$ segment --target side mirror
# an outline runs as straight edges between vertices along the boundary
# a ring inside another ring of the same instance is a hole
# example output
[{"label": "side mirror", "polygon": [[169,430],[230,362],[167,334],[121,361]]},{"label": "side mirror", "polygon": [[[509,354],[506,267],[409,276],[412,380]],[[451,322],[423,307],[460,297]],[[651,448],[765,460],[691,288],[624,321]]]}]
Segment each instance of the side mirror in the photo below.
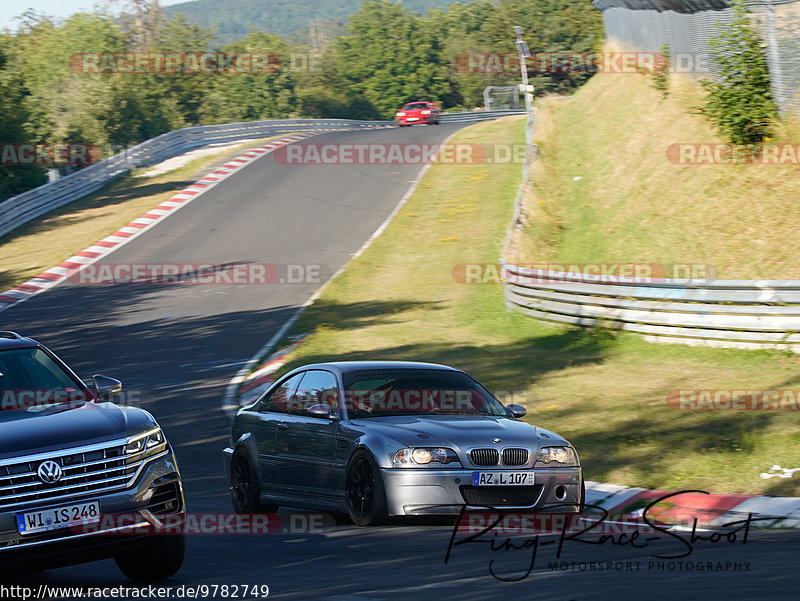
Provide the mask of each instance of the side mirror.
[{"label": "side mirror", "polygon": [[513,417],[518,419],[524,417],[527,413],[526,408],[518,404],[513,404],[513,403],[506,406],[507,410],[510,412]]},{"label": "side mirror", "polygon": [[101,375],[94,375],[93,378],[95,390],[101,400],[109,400],[114,396],[118,395],[122,390],[122,383],[116,379]]},{"label": "side mirror", "polygon": [[332,415],[331,407],[326,404],[317,404],[310,407],[308,411],[309,416],[317,418],[330,419]]}]

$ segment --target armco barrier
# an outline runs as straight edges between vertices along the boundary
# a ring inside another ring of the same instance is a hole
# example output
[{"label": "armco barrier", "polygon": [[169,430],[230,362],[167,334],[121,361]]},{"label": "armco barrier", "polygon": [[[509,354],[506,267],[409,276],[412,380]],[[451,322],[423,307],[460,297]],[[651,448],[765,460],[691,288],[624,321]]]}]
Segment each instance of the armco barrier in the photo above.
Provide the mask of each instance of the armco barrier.
[{"label": "armco barrier", "polygon": [[[305,131],[322,132],[340,130],[368,129],[394,126],[394,121],[364,121],[337,119],[286,119],[191,127],[169,132],[141,143],[123,152],[50,183],[41,186],[0,202],[0,237],[28,221],[89,194],[133,168],[149,166],[196,148],[211,144],[266,137],[272,135]],[[455,113],[442,115],[441,122],[464,122],[485,120],[518,113],[520,111],[494,111],[486,112]]]},{"label": "armco barrier", "polygon": [[800,353],[800,281],[695,280],[667,279],[633,283],[591,282],[584,275],[539,270],[504,264],[504,293],[507,306],[536,318],[582,326],[614,328],[638,332],[653,342],[666,342],[734,348],[778,348]]}]

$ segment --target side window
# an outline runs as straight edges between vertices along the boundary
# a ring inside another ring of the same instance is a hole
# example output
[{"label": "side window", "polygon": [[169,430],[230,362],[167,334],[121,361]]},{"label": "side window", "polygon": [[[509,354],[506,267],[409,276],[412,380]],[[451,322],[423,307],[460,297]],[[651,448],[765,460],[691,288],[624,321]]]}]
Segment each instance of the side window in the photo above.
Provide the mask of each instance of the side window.
[{"label": "side window", "polygon": [[336,377],[330,372],[319,370],[309,370],[306,374],[293,396],[290,403],[290,413],[298,415],[308,415],[308,409],[317,404],[329,404],[334,412],[339,410],[339,393]]},{"label": "side window", "polygon": [[270,392],[268,396],[262,399],[259,410],[261,412],[289,413],[289,402],[306,372],[302,372],[288,379],[276,388]]}]

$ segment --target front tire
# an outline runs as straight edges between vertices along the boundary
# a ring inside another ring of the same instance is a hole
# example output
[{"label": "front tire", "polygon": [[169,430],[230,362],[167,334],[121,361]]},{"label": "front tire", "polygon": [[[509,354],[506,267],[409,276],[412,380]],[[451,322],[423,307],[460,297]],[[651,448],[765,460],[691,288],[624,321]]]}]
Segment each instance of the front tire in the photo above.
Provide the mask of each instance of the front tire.
[{"label": "front tire", "polygon": [[169,578],[179,571],[184,561],[185,553],[186,534],[177,535],[163,534],[155,536],[151,542],[144,548],[139,547],[121,552],[114,556],[114,561],[125,576],[133,582],[155,582]]},{"label": "front tire", "polygon": [[356,451],[351,458],[347,468],[346,477],[345,495],[348,514],[353,523],[360,526],[375,526],[384,524],[388,519],[388,514],[385,490],[380,470],[371,454],[362,449]]},{"label": "front tire", "polygon": [[230,490],[232,504],[235,512],[239,514],[266,513],[275,513],[279,508],[275,505],[265,505],[260,502],[260,484],[257,472],[251,461],[249,454],[242,448],[238,448],[234,453],[231,462]]}]

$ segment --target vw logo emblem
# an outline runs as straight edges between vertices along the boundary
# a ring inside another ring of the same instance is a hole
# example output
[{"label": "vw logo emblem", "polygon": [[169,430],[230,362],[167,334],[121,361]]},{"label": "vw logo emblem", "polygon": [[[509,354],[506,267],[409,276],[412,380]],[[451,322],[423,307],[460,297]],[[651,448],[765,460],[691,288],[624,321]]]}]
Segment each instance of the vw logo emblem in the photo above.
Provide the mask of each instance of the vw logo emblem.
[{"label": "vw logo emblem", "polygon": [[59,481],[63,476],[63,472],[61,467],[56,461],[48,460],[41,463],[38,467],[37,474],[40,480],[44,483],[50,484]]},{"label": "vw logo emblem", "polygon": [[493,443],[498,444],[502,442],[502,440],[501,439],[497,437],[493,437],[491,440]]}]

